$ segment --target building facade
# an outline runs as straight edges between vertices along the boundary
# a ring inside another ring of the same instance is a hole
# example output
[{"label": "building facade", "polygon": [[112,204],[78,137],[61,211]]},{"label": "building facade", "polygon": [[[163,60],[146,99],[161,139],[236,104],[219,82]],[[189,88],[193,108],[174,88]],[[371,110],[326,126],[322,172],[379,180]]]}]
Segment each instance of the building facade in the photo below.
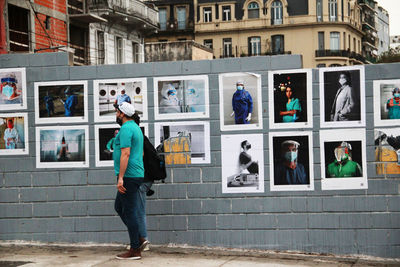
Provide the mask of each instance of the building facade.
[{"label": "building facade", "polygon": [[378,51],[378,55],[382,54],[384,52],[388,51],[390,46],[389,24],[389,15],[387,11],[381,7],[380,6],[376,6],[376,26],[378,39],[378,43],[377,47]]}]

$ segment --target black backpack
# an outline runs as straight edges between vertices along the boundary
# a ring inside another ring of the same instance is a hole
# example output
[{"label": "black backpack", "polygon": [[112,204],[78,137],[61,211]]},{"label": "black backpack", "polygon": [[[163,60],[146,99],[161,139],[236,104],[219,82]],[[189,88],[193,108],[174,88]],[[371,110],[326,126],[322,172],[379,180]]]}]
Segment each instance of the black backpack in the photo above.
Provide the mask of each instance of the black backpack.
[{"label": "black backpack", "polygon": [[144,137],[144,146],[143,150],[144,154],[143,159],[145,173],[144,177],[144,181],[150,181],[154,182],[156,180],[160,180],[164,181],[167,176],[166,171],[166,167],[164,157],[160,152],[163,152],[161,147],[156,147],[161,151],[157,151],[149,140],[145,135]]}]

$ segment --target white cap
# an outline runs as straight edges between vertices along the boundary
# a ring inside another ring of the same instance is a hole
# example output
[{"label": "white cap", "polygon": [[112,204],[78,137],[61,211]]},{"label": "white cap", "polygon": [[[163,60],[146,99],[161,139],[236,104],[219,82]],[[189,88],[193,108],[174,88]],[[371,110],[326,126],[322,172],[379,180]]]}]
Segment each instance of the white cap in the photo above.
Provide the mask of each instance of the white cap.
[{"label": "white cap", "polygon": [[235,85],[240,84],[244,85],[244,81],[243,80],[239,80],[235,83],[237,84]]},{"label": "white cap", "polygon": [[131,104],[127,102],[124,102],[118,106],[118,109],[123,113],[129,117],[131,117],[135,112],[135,110],[134,105]]}]

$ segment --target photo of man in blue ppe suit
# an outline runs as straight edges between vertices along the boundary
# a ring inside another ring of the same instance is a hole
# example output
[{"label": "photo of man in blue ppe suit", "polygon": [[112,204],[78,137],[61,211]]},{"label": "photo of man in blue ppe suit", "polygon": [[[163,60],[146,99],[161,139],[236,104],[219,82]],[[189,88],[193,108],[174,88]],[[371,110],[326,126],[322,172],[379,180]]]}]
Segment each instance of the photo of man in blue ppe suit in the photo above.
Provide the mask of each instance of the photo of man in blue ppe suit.
[{"label": "photo of man in blue ppe suit", "polygon": [[244,82],[240,80],[236,82],[236,91],[233,95],[232,100],[232,106],[233,112],[231,113],[231,117],[235,115],[235,124],[249,124],[251,117],[253,109],[253,101],[251,96],[249,92],[244,89]]},{"label": "photo of man in blue ppe suit", "polygon": [[76,105],[78,104],[78,100],[77,96],[73,94],[72,90],[68,87],[67,88],[65,91],[66,99],[67,100],[63,101],[61,100],[64,105],[65,111],[65,116],[68,117],[74,116],[75,110]]}]

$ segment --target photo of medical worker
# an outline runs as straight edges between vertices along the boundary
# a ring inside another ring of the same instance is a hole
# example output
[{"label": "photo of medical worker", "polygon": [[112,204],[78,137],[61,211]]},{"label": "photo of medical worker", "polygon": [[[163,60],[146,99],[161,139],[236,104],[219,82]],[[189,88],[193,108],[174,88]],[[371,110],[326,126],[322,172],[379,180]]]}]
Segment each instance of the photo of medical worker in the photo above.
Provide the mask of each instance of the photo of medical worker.
[{"label": "photo of medical worker", "polygon": [[260,193],[264,192],[264,183],[263,140],[262,134],[251,134],[247,135],[222,135],[221,138],[222,162],[222,193]]},{"label": "photo of medical worker", "polygon": [[28,154],[28,141],[27,137],[28,133],[27,128],[28,130],[27,113],[9,113],[7,114],[0,114],[0,155],[9,155]]},{"label": "photo of medical worker", "polygon": [[35,100],[36,108],[35,113],[36,119],[36,123],[54,123],[83,122],[87,121],[87,81],[65,81],[63,82],[51,82],[35,83]]},{"label": "photo of medical worker", "polygon": [[94,94],[94,103],[95,121],[100,122],[110,122],[115,121],[115,111],[116,113],[115,105],[119,105],[123,102],[127,102],[133,104],[137,113],[141,118],[141,120],[147,120],[147,82],[145,78],[136,78],[132,79],[123,79],[101,80],[96,80],[93,82]]},{"label": "photo of medical worker", "polygon": [[270,128],[285,128],[308,127],[312,127],[312,109],[311,105],[312,97],[312,70],[291,70],[289,71],[281,71],[269,72],[269,100]]},{"label": "photo of medical worker", "polygon": [[154,143],[155,147],[162,145],[165,155],[165,161],[167,165],[192,164],[206,164],[210,163],[210,133],[209,122],[192,121],[190,122],[185,122],[155,123],[155,141]]},{"label": "photo of medical worker", "polygon": [[400,128],[388,128],[384,129],[375,129],[374,133],[375,137],[375,161],[377,162],[376,167],[376,174],[382,175],[391,174],[400,174]]},{"label": "photo of medical worker", "polygon": [[365,85],[364,66],[354,66],[352,67],[326,68],[320,68],[320,96],[321,102],[320,107],[321,127],[350,127],[365,126]]},{"label": "photo of medical worker", "polygon": [[209,90],[208,75],[199,75],[197,76],[187,76],[165,77],[154,77],[154,87],[156,91],[154,95],[155,111],[155,119],[175,119],[198,118],[205,118],[209,117]]},{"label": "photo of medical worker", "polygon": [[257,129],[262,129],[261,95],[261,76],[257,74],[247,73],[228,73],[219,75],[220,114],[221,130],[234,130]]},{"label": "photo of medical worker", "polygon": [[27,105],[26,104],[26,79],[25,68],[16,68],[14,69],[0,69],[0,110],[9,110],[26,109]]},{"label": "photo of medical worker", "polygon": [[375,125],[380,126],[387,126],[400,125],[400,80],[378,80],[374,82],[374,107]]},{"label": "photo of medical worker", "polygon": [[322,188],[323,190],[346,189],[362,189],[367,188],[366,159],[365,129],[342,129],[340,130],[336,130],[320,131],[321,164]]},{"label": "photo of medical worker", "polygon": [[270,175],[270,185],[271,191],[310,190],[314,190],[312,163],[313,163],[312,150],[312,132],[271,132],[270,135],[270,158],[271,162]]},{"label": "photo of medical worker", "polygon": [[50,168],[73,167],[88,167],[89,162],[88,139],[88,126],[65,126],[61,127],[57,126],[52,126],[48,127],[36,127],[37,148],[37,168]]}]

